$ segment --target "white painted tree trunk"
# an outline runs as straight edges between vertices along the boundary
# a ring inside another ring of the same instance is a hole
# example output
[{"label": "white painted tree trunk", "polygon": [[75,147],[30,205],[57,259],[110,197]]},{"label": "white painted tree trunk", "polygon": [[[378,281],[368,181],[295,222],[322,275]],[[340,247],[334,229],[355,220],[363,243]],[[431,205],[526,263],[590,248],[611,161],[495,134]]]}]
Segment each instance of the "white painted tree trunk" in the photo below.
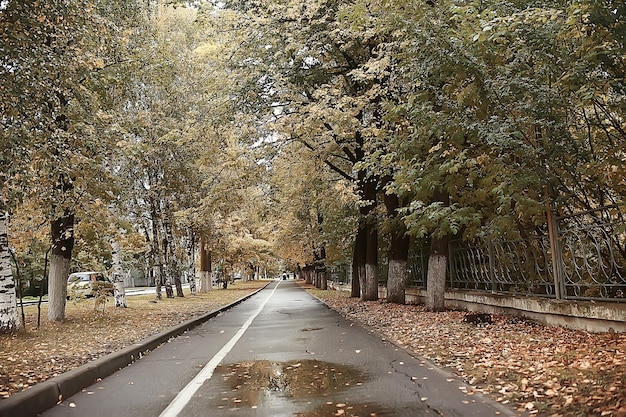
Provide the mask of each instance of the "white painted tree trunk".
[{"label": "white painted tree trunk", "polygon": [[6,220],[6,214],[4,210],[0,210],[0,334],[16,332],[20,326],[14,278],[13,280],[10,258]]},{"label": "white painted tree trunk", "polygon": [[[406,227],[403,222],[395,221],[391,224],[395,223],[389,233],[389,249],[388,256],[389,262],[388,266],[387,287],[387,302],[402,304],[406,303],[406,296],[405,291],[408,278],[408,272],[407,267],[410,242],[410,238],[407,233]],[[396,220],[401,216],[400,207],[406,204],[406,200],[398,198],[398,195],[385,193],[384,200],[387,211],[387,216],[391,219]],[[387,177],[384,181],[391,181]]]},{"label": "white painted tree trunk", "polygon": [[203,293],[209,292],[212,288],[211,281],[211,272],[209,271],[201,271],[200,273],[199,286],[198,292]]},{"label": "white painted tree trunk", "polygon": [[[447,263],[449,252],[449,237],[446,235],[440,237],[432,236],[430,253],[428,264],[427,283],[426,306],[428,310],[436,312],[445,310],[445,293],[446,285]],[[435,190],[434,200],[441,202],[445,206],[449,206],[449,196],[446,191]]]},{"label": "white painted tree trunk", "polygon": [[366,263],[365,268],[365,295],[363,299],[366,301],[378,301],[378,281],[379,277],[377,265],[369,263]]},{"label": "white painted tree trunk", "polygon": [[125,293],[124,278],[122,259],[121,246],[118,239],[114,238],[111,239],[113,272],[112,277],[114,285],[114,306],[127,308],[127,302]]},{"label": "white painted tree trunk", "polygon": [[50,265],[48,285],[48,320],[60,322],[65,319],[65,310],[67,294],[67,280],[70,270],[70,260],[58,254],[52,253],[50,260]]},{"label": "white painted tree trunk", "polygon": [[50,260],[50,267],[48,281],[48,320],[53,321],[60,322],[65,320],[65,310],[67,294],[67,280],[69,275],[72,252],[74,244],[74,214],[66,212],[64,215],[51,222],[51,233],[53,244]]},{"label": "white painted tree trunk", "polygon": [[198,292],[203,293],[209,292],[212,288],[211,279],[211,253],[206,240],[202,239],[200,245],[199,251],[200,267],[199,285]]},{"label": "white painted tree trunk", "polygon": [[447,255],[431,254],[429,257],[428,266],[427,283],[426,306],[429,311],[443,311],[445,308],[445,289],[446,275]]},{"label": "white painted tree trunk", "polygon": [[378,250],[378,235],[376,225],[372,223],[367,225],[367,243],[365,269],[365,287],[363,290],[363,301],[377,301],[379,297],[378,291],[379,285],[378,260],[377,262]]},{"label": "white painted tree trunk", "polygon": [[394,303],[403,304],[405,303],[405,289],[408,276],[406,260],[394,259],[389,259],[389,266],[387,284],[387,300]]}]

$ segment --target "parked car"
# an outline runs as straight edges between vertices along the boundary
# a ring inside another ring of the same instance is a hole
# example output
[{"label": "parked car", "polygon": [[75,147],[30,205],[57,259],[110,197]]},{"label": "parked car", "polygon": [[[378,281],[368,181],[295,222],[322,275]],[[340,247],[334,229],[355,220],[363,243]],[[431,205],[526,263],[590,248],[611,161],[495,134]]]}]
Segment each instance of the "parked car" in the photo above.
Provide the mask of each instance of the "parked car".
[{"label": "parked car", "polygon": [[70,274],[67,282],[68,298],[77,296],[92,297],[100,293],[113,295],[114,291],[114,285],[110,279],[101,272],[93,271],[89,271],[85,272],[78,272]]}]

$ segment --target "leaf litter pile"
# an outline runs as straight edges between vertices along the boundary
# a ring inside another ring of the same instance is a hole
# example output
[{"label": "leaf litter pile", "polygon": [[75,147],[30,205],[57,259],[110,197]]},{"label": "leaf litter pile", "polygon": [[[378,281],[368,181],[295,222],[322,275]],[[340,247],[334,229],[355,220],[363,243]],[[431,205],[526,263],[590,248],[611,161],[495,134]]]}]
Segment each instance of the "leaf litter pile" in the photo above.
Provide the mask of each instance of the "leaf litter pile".
[{"label": "leaf litter pile", "polygon": [[41,326],[37,331],[37,306],[25,306],[26,326],[15,335],[0,335],[0,400],[43,381],[113,352],[117,351],[186,321],[222,307],[266,285],[268,281],[250,281],[229,286],[226,290],[216,289],[208,293],[190,295],[185,288],[185,297],[165,298],[157,303],[155,295],[127,296],[128,308],[114,308],[110,296],[104,310],[94,311],[94,299],[68,301],[66,308],[66,320],[62,323],[47,322],[47,305],[42,305]]},{"label": "leaf litter pile", "polygon": [[342,315],[370,327],[387,339],[415,354],[448,368],[461,377],[478,391],[488,394],[497,401],[532,415],[549,416],[609,416],[626,417],[626,334],[594,333],[544,325],[510,316],[493,315],[490,323],[470,324],[464,319],[468,313],[460,311],[429,312],[421,305],[399,305],[383,302],[363,302],[342,291],[322,291],[309,288],[310,292]]}]

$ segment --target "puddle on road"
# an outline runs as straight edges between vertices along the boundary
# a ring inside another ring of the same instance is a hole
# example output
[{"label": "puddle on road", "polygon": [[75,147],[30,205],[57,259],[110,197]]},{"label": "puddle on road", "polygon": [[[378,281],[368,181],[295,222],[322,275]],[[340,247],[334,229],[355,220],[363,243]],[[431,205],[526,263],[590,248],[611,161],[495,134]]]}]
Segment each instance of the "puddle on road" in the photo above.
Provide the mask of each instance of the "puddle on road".
[{"label": "puddle on road", "polygon": [[389,417],[393,415],[384,410],[379,406],[368,404],[355,404],[333,403],[331,404],[325,404],[314,409],[303,412],[296,412],[291,415],[294,417],[370,417]]},{"label": "puddle on road", "polygon": [[354,367],[313,360],[302,360],[288,362],[256,361],[219,366],[215,369],[214,376],[223,383],[220,398],[215,398],[217,408],[230,410],[247,409],[269,410],[268,415],[298,417],[326,417],[330,416],[347,417],[367,417],[392,416],[381,407],[374,404],[358,402],[360,396],[356,392],[354,404],[348,400],[351,389],[359,390],[361,385],[369,378],[365,372]]}]

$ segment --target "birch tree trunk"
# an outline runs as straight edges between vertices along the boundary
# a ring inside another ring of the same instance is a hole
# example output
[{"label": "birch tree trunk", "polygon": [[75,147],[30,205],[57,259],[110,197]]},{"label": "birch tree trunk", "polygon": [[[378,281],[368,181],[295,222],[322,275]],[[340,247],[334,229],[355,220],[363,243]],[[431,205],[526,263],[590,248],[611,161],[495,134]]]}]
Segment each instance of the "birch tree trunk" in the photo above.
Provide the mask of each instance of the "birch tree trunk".
[{"label": "birch tree trunk", "polygon": [[162,264],[159,263],[158,256],[157,254],[153,254],[156,258],[153,263],[152,271],[154,279],[155,284],[156,298],[158,300],[162,300],[162,289],[163,283]]},{"label": "birch tree trunk", "polygon": [[70,264],[74,241],[74,215],[66,212],[65,215],[54,220],[51,224],[51,231],[53,243],[50,263],[50,267],[48,285],[48,319],[51,321],[60,322],[65,319],[65,311],[67,292],[67,280],[70,270]]},{"label": "birch tree trunk", "polygon": [[15,288],[15,284],[12,273],[8,243],[7,222],[6,212],[2,206],[2,198],[0,195],[0,334],[12,333],[18,330],[20,325]]},{"label": "birch tree trunk", "polygon": [[153,240],[151,236],[149,231],[150,227],[150,222],[147,220],[143,220],[142,223],[143,223],[144,237],[150,248],[150,252],[148,254],[145,258],[145,274],[147,275],[148,285],[156,284],[154,273],[154,263],[153,244]]},{"label": "birch tree trunk", "polygon": [[195,276],[196,272],[195,257],[195,233],[190,229],[188,233],[187,256],[188,262],[187,269],[187,273],[190,286],[190,293],[195,296],[196,293],[196,285]]},{"label": "birch tree trunk", "polygon": [[180,283],[180,277],[176,277],[176,267],[173,244],[173,237],[170,219],[169,216],[169,206],[166,202],[166,206],[162,212],[163,242],[163,251],[165,270],[165,280],[166,294],[167,298],[174,298],[174,294],[172,284],[173,281],[177,281],[176,286],[177,290],[181,291],[177,294],[182,297],[182,287]]},{"label": "birch tree trunk", "polygon": [[151,217],[151,224],[152,234],[151,247],[153,267],[152,269],[154,277],[156,294],[156,300],[162,300],[162,286],[164,277],[162,252],[159,243],[159,236],[160,236],[158,224],[159,220],[157,207],[155,199],[150,197]]},{"label": "birch tree trunk", "polygon": [[120,307],[127,308],[127,302],[125,293],[124,276],[122,262],[121,245],[116,237],[111,238],[112,256],[112,262],[113,272],[112,277],[114,285],[114,307]]}]

